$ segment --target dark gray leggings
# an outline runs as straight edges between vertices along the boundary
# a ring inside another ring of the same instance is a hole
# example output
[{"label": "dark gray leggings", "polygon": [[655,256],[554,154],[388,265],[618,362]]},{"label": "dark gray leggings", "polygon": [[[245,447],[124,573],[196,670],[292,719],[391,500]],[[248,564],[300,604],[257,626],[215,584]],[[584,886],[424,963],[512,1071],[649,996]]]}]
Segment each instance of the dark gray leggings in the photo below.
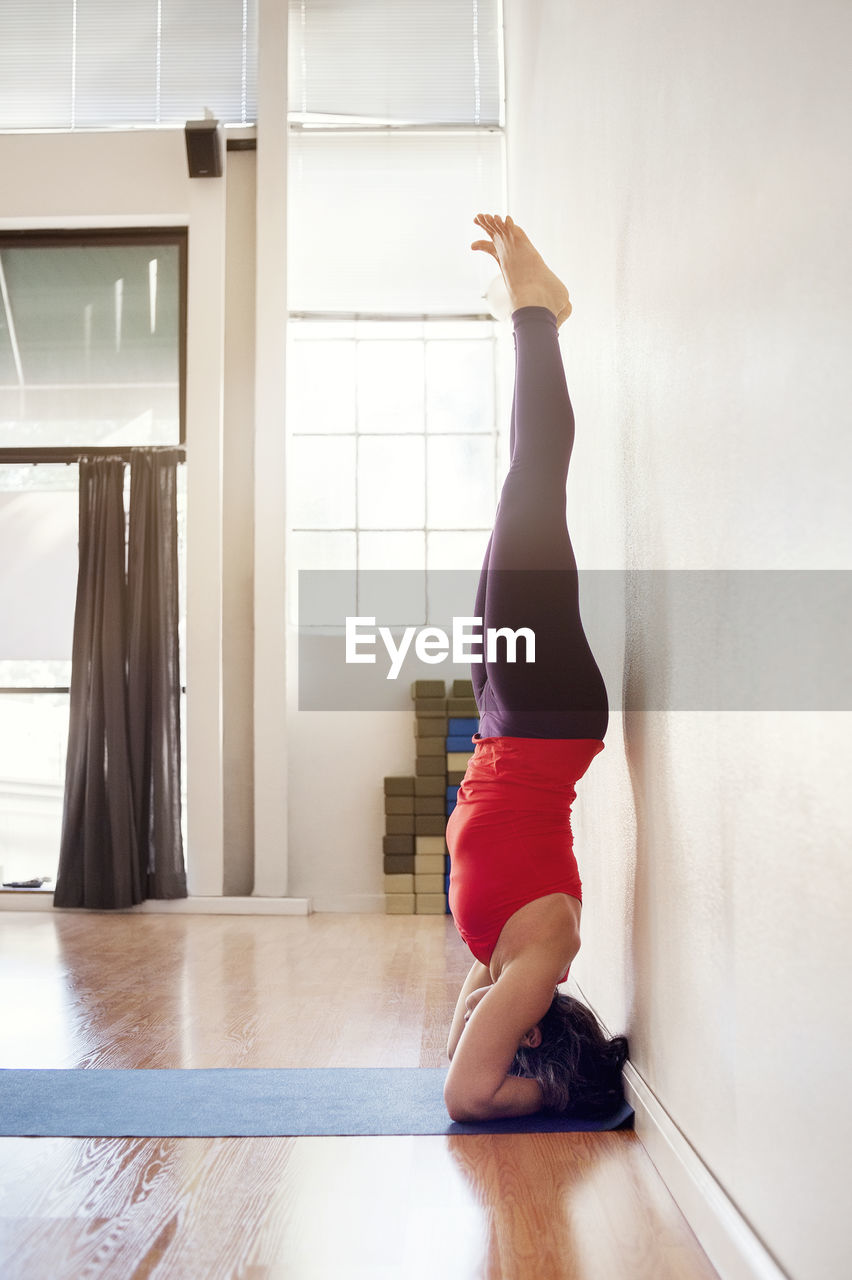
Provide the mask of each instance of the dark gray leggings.
[{"label": "dark gray leggings", "polygon": [[476,593],[475,614],[483,619],[483,628],[530,628],[535,634],[535,663],[526,663],[523,639],[518,642],[515,663],[507,661],[505,640],[498,640],[495,660],[470,664],[483,737],[582,738],[603,739],[609,719],[605,683],[587,641],[580,618],[577,567],[566,523],[566,483],[574,436],[574,417],[562,362],[555,315],[544,307],[525,307],[513,313],[515,352],[515,383],[510,442],[510,465],[501,494]]}]

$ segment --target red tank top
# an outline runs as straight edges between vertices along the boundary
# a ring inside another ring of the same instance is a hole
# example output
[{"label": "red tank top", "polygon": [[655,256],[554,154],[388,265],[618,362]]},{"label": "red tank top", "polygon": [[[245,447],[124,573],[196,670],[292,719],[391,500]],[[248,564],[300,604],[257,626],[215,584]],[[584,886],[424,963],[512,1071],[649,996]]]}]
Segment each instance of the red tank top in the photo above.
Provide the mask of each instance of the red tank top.
[{"label": "red tank top", "polygon": [[472,740],[476,744],[445,831],[451,860],[449,904],[458,931],[476,959],[488,966],[501,931],[510,917],[526,903],[555,892],[565,893],[582,900],[582,887],[574,852],[570,817],[576,784],[605,744],[600,740],[503,737],[480,739],[477,734]]}]

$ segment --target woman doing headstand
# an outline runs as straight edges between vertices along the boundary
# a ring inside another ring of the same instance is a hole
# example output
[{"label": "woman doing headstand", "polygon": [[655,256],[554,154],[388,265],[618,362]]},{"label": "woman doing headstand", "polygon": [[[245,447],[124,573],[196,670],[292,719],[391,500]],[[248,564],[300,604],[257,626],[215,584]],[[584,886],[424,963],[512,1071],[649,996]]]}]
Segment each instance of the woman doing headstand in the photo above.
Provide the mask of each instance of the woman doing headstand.
[{"label": "woman doing headstand", "polygon": [[512,662],[505,649],[471,667],[481,727],[446,831],[451,860],[449,903],[458,931],[476,958],[457,1002],[448,1042],[450,1065],[443,1096],[452,1119],[462,1121],[531,1114],[544,1107],[600,1116],[613,1113],[622,1100],[621,1069],[628,1053],[625,1037],[608,1039],[587,1007],[556,990],[580,947],[581,883],[574,854],[570,818],[575,785],[603,747],[609,709],[605,686],[580,621],[577,567],[566,523],[566,483],[574,435],[574,419],[558,343],[558,328],[572,312],[568,292],[512,219],[478,214],[475,222],[491,237],[471,247],[491,253],[499,263],[512,303],[516,365],[510,441],[510,460],[480,578],[475,607],[485,634],[496,628],[529,629],[535,636],[534,662],[525,661],[522,639]]}]

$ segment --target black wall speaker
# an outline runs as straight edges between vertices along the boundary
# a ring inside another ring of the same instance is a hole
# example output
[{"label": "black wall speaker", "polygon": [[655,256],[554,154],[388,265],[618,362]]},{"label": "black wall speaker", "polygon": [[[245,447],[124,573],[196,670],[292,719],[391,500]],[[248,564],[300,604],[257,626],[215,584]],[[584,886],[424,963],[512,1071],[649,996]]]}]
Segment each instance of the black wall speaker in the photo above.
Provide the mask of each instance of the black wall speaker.
[{"label": "black wall speaker", "polygon": [[222,131],[218,121],[211,118],[186,122],[185,133],[189,174],[190,178],[201,177],[218,177],[222,175]]}]

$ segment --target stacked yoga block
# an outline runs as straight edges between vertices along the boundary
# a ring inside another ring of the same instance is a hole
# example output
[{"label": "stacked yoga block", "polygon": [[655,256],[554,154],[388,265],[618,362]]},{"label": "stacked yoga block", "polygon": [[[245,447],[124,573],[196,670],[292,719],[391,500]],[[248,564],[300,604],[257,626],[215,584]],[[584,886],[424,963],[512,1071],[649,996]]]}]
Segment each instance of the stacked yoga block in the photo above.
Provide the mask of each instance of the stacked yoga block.
[{"label": "stacked yoga block", "polygon": [[474,746],[470,740],[478,728],[478,715],[471,681],[455,680],[448,697],[444,681],[418,680],[411,687],[415,711],[416,775],[384,778],[385,837],[383,841],[385,898],[387,914],[444,914],[448,911],[449,859],[445,836],[447,820],[456,802],[458,789]]}]

